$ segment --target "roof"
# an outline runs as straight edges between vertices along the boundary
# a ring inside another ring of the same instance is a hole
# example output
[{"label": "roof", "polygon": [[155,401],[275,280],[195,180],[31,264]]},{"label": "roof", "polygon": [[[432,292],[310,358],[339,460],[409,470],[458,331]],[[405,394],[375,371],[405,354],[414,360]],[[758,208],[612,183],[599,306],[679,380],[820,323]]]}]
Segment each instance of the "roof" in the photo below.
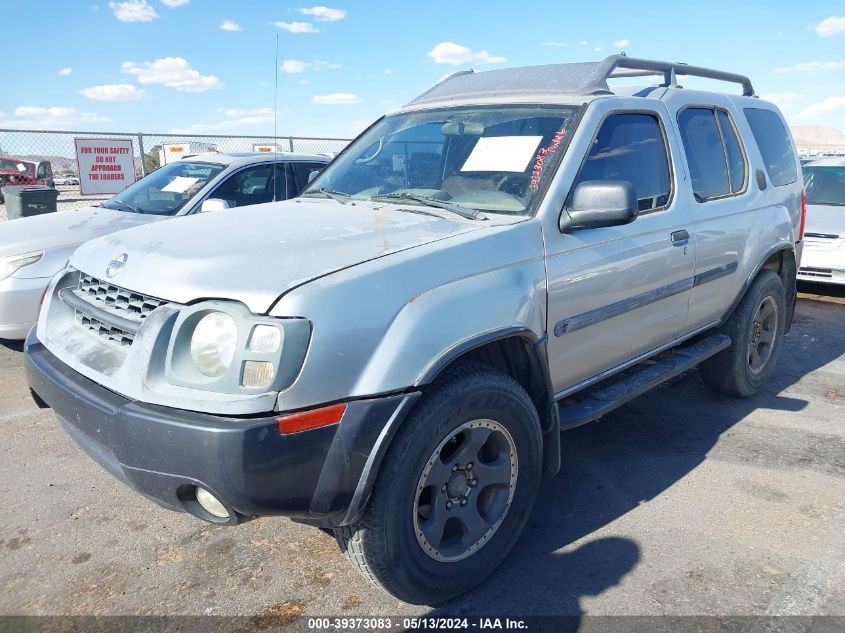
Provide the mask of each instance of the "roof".
[{"label": "roof", "polygon": [[663,86],[677,86],[676,77],[691,75],[740,84],[743,88],[743,96],[754,96],[754,89],[749,79],[742,75],[675,62],[666,62],[628,57],[620,53],[595,62],[544,65],[502,69],[482,72],[464,71],[449,76],[404,106],[410,108],[426,105],[453,105],[457,102],[480,100],[497,100],[523,98],[610,95],[614,94],[607,83],[607,79],[616,77],[663,76]]},{"label": "roof", "polygon": [[281,152],[208,152],[186,155],[180,160],[190,160],[215,163],[227,165],[246,164],[279,161],[302,161],[328,163],[331,159],[327,155]]}]

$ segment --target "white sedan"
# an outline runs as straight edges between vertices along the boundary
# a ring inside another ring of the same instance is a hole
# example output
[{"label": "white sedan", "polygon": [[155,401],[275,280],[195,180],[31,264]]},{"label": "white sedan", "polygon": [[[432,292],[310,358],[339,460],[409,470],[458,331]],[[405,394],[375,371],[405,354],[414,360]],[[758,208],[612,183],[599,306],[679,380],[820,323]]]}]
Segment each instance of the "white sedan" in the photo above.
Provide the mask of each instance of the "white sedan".
[{"label": "white sedan", "polygon": [[805,243],[798,273],[798,280],[837,284],[845,284],[845,157],[820,159],[809,163],[803,167],[807,207],[804,237]]},{"label": "white sedan", "polygon": [[299,195],[313,173],[322,169],[329,161],[325,156],[296,154],[234,153],[199,154],[171,163],[153,172],[97,206],[0,222],[0,339],[22,340],[37,320],[41,299],[51,279],[64,268],[71,254],[83,242],[130,227],[211,210],[231,208],[288,199]]}]

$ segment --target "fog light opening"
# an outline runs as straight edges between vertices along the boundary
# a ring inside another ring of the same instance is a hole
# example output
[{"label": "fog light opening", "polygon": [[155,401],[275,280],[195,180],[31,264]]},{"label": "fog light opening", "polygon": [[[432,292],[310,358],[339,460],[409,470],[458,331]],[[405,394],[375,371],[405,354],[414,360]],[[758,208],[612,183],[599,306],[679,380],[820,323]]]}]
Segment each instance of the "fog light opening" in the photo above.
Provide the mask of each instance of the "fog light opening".
[{"label": "fog light opening", "polygon": [[208,513],[215,517],[223,519],[227,519],[231,516],[223,503],[207,490],[201,487],[197,486],[195,491],[196,499],[200,506]]}]

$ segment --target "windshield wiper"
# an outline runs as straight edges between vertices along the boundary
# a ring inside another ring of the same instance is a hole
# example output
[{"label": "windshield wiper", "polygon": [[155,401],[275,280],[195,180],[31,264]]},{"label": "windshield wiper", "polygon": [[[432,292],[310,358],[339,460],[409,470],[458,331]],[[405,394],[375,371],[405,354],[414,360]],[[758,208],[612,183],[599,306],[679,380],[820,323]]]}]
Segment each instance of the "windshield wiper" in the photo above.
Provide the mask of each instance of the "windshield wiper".
[{"label": "windshield wiper", "polygon": [[404,200],[414,201],[424,205],[444,209],[450,211],[467,219],[477,220],[487,218],[483,216],[480,216],[477,210],[460,206],[449,202],[405,192],[391,193],[371,196],[371,199]]},{"label": "windshield wiper", "polygon": [[313,190],[309,190],[302,195],[306,196],[315,193],[321,193],[342,204],[346,204],[351,200],[351,195],[346,193],[327,188],[321,188]]},{"label": "windshield wiper", "polygon": [[106,202],[112,202],[120,205],[124,207],[130,211],[135,213],[144,214],[144,211],[137,207],[131,204],[119,199],[113,199]]}]

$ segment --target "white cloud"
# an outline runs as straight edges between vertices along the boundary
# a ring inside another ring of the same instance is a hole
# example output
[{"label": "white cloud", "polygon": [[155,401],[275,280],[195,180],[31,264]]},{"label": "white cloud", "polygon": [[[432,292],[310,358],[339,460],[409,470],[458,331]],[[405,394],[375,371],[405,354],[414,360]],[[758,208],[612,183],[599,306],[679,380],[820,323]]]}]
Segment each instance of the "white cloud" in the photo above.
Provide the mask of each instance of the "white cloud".
[{"label": "white cloud", "polygon": [[797,100],[802,96],[797,93],[784,92],[786,93],[769,93],[760,95],[760,99],[769,101],[778,102],[782,103],[793,102]]},{"label": "white cloud", "polygon": [[281,29],[294,33],[315,33],[319,31],[311,23],[303,22],[275,22],[274,25]]},{"label": "white cloud", "polygon": [[594,47],[593,51],[598,52],[602,50],[601,47]]},{"label": "white cloud", "polygon": [[315,60],[311,62],[307,62],[298,60],[284,60],[280,68],[283,72],[293,74],[301,73],[308,69],[316,70],[317,71],[327,69],[337,69],[342,67],[343,65],[322,60]]},{"label": "white cloud", "polygon": [[799,116],[804,117],[813,117],[840,110],[845,110],[845,96],[830,96],[817,103],[810,105],[799,113]]},{"label": "white cloud", "polygon": [[629,39],[619,39],[621,40],[614,41],[613,44],[614,47],[625,47],[629,46],[631,42],[630,41]]},{"label": "white cloud", "polygon": [[824,38],[845,34],[845,16],[838,17],[836,16],[831,16],[821,21],[819,24],[815,25],[814,29],[818,36]]},{"label": "white cloud", "polygon": [[329,69],[339,69],[343,65],[335,63],[322,60],[316,60],[311,63],[311,67],[316,70]]},{"label": "white cloud", "polygon": [[320,105],[348,105],[357,103],[358,99],[357,95],[350,93],[330,93],[332,94],[320,95],[316,95],[312,97],[311,102]]},{"label": "white cloud", "polygon": [[309,8],[301,8],[297,10],[300,14],[312,16],[316,21],[329,22],[339,21],[346,17],[347,13],[345,10],[329,8],[324,6],[316,6]]},{"label": "white cloud", "polygon": [[805,62],[797,63],[790,66],[776,68],[774,72],[778,74],[784,74],[794,72],[804,72],[827,71],[845,69],[845,61],[830,61],[826,62],[816,61]]},{"label": "white cloud", "polygon": [[566,47],[568,44],[564,42],[551,41],[549,42],[544,42],[542,45],[544,46],[558,48]]},{"label": "white cloud", "polygon": [[222,132],[247,128],[269,128],[274,122],[273,110],[269,108],[246,109],[240,108],[231,108],[220,110],[226,118],[216,122],[194,124],[186,128],[170,130],[174,133],[209,133]]},{"label": "white cloud", "polygon": [[580,47],[581,46],[585,46],[589,43],[588,42],[583,40],[579,42]]},{"label": "white cloud", "polygon": [[51,107],[21,106],[14,110],[14,118],[9,119],[0,113],[0,124],[7,127],[31,129],[60,129],[75,128],[81,125],[91,125],[109,122],[109,119],[93,113],[79,112],[73,108],[55,106]]},{"label": "white cloud", "polygon": [[124,2],[109,2],[109,6],[117,19],[122,22],[149,22],[159,17],[154,8],[148,4],[146,0],[132,0]]},{"label": "white cloud", "polygon": [[294,74],[303,72],[307,69],[308,65],[306,62],[298,60],[284,60],[280,68],[283,72],[288,73]]},{"label": "white cloud", "polygon": [[65,67],[61,69],[56,73],[60,76],[68,76],[72,74],[73,70],[71,67]]},{"label": "white cloud", "polygon": [[384,74],[389,75],[393,74],[394,70],[390,68],[386,68],[383,70]]},{"label": "white cloud", "polygon": [[190,0],[161,0],[162,4],[172,9],[188,4]]},{"label": "white cloud", "polygon": [[466,47],[452,42],[440,42],[427,54],[429,58],[433,59],[436,63],[440,64],[461,65],[470,63],[487,64],[494,64],[503,63],[507,61],[505,57],[493,56],[485,50],[479,51],[473,51]]},{"label": "white cloud", "polygon": [[210,89],[218,89],[224,86],[223,82],[215,76],[208,75],[204,76],[190,66],[188,61],[180,57],[167,57],[140,64],[129,61],[122,63],[122,72],[127,74],[134,75],[141,84],[160,84],[180,91],[200,93]]},{"label": "white cloud", "polygon": [[237,23],[231,20],[223,20],[220,25],[220,30],[232,32],[237,32],[242,31],[241,26]]},{"label": "white cloud", "polygon": [[80,90],[80,94],[92,100],[112,102],[119,102],[136,101],[142,99],[144,95],[144,91],[136,86],[129,84],[108,84],[102,85],[94,86]]},{"label": "white cloud", "polygon": [[796,102],[801,99],[801,95],[797,93],[784,92],[786,93],[769,93],[760,95],[761,99],[775,103],[780,109],[785,110],[793,109],[796,105]]}]

